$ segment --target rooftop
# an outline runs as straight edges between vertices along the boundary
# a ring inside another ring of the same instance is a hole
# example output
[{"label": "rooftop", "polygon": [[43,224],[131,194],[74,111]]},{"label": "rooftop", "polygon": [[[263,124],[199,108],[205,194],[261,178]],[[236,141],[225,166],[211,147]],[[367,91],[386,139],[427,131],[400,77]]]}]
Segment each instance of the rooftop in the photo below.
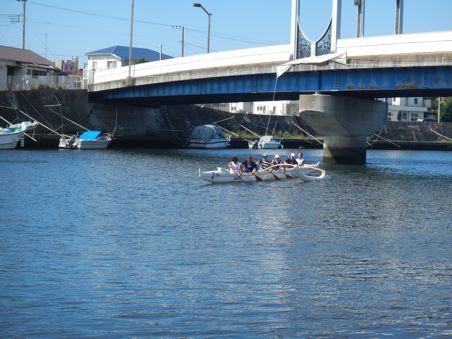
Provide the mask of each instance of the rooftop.
[{"label": "rooftop", "polygon": [[52,62],[28,49],[23,49],[0,45],[0,60],[4,60],[9,61],[26,64],[31,64],[43,66],[55,68]]},{"label": "rooftop", "polygon": [[[84,54],[88,56],[92,55],[107,54],[112,54],[117,56],[124,60],[128,60],[129,56],[129,47],[125,46],[120,46],[116,45],[118,46],[114,46],[98,50]],[[134,47],[132,49],[132,58],[135,59],[143,58],[147,61],[155,61],[160,60],[160,53],[156,51],[150,49]],[[165,54],[162,54],[162,59],[168,59],[173,57]]]}]

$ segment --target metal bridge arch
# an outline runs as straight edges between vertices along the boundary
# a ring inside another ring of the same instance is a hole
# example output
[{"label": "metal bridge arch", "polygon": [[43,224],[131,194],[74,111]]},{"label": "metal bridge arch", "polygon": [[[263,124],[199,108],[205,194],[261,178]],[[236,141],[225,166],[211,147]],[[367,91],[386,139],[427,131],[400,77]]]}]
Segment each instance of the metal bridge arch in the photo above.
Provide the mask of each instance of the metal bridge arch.
[{"label": "metal bridge arch", "polygon": [[[336,52],[336,48],[337,40],[340,39],[341,17],[341,12],[342,0],[332,0],[332,12],[329,24],[323,35],[318,40],[314,41],[309,40],[304,34],[301,28],[301,24],[299,14],[299,5],[301,0],[292,0],[291,33],[292,59],[295,59],[322,55]],[[364,37],[365,4],[365,0],[353,0],[356,7],[357,5],[357,37]],[[402,34],[403,30],[403,0],[395,0],[396,5],[395,12],[395,34]]]}]

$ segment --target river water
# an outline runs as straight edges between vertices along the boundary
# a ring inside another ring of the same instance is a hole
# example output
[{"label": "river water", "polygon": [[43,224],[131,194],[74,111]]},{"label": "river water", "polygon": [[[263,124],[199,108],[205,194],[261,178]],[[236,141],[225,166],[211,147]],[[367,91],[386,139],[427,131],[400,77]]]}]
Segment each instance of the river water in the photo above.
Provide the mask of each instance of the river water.
[{"label": "river water", "polygon": [[[215,151],[174,150],[38,151],[17,150],[0,152],[0,239],[0,337],[235,337],[382,337],[388,335],[411,337],[452,336],[451,298],[452,294],[452,152],[369,151],[367,166],[324,166],[331,179],[318,182],[302,183],[296,180],[211,185],[197,178],[199,168],[209,170],[226,163],[231,156],[259,155],[259,151],[229,150]],[[321,160],[321,150],[305,150],[305,159],[314,161]]]}]

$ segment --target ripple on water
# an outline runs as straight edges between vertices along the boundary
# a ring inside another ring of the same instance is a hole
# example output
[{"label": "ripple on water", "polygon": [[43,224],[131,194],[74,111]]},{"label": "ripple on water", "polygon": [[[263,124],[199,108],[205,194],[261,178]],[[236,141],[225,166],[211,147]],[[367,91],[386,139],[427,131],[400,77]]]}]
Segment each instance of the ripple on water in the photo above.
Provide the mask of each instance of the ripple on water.
[{"label": "ripple on water", "polygon": [[[0,182],[8,194],[0,195],[0,236],[0,333],[1,337],[22,336],[144,336],[172,337],[231,336],[351,336],[360,337],[449,335],[451,322],[451,225],[449,197],[452,186],[452,155],[444,152],[369,152],[366,167],[326,166],[331,180],[303,184],[295,180],[224,185],[206,185],[197,178],[198,168],[209,169],[225,163],[233,155],[243,156],[258,151],[240,150],[208,151],[175,150],[153,151],[143,150],[102,152],[21,151],[0,153]],[[321,155],[318,150],[305,150],[306,159],[319,160]]]}]

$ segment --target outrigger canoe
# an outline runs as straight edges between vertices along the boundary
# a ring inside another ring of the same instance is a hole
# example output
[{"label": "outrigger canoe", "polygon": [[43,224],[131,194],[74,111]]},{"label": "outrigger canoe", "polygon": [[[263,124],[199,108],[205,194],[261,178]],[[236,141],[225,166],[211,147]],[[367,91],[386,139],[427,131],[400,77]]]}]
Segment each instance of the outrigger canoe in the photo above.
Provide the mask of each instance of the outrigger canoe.
[{"label": "outrigger canoe", "polygon": [[298,178],[304,181],[312,181],[324,179],[326,175],[325,170],[315,167],[319,164],[317,163],[313,165],[296,166],[284,164],[271,166],[263,170],[258,171],[254,173],[243,173],[239,175],[232,173],[227,169],[219,167],[215,170],[209,171],[203,171],[199,170],[199,177],[203,180],[213,183],[242,182],[265,181],[284,179]]}]

